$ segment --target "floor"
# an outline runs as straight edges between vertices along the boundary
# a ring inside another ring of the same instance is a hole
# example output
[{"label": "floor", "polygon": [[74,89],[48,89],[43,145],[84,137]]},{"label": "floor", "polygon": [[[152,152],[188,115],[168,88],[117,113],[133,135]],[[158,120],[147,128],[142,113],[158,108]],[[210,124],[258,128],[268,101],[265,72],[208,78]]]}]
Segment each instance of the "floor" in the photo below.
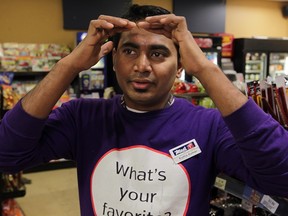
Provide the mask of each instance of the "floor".
[{"label": "floor", "polygon": [[24,174],[24,178],[31,180],[31,184],[26,184],[26,194],[24,197],[18,198],[16,200],[24,212],[26,216],[59,216],[63,215],[75,216],[79,216],[80,214],[77,186],[76,169],[74,168],[67,168],[65,169],[61,169],[50,171],[43,171],[34,173],[30,173]]}]

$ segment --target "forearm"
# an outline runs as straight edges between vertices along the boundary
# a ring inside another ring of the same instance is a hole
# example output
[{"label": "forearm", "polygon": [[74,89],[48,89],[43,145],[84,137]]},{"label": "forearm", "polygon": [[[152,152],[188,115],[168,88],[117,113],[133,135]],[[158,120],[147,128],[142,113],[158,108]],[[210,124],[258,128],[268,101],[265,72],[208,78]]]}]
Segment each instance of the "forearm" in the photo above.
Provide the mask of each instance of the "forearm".
[{"label": "forearm", "polygon": [[221,70],[221,69],[212,63],[209,62],[207,67],[204,68],[202,72],[198,74],[198,78],[204,87],[206,91],[217,107],[223,116],[226,116],[232,113],[238,109],[246,103],[248,99],[239,89],[237,89]]},{"label": "forearm", "polygon": [[65,58],[60,60],[35,88],[30,91],[22,100],[22,106],[25,111],[32,116],[43,119],[47,117],[55,104],[62,95],[79,72],[73,68]]},{"label": "forearm", "polygon": [[[220,169],[222,170],[226,169],[222,167],[231,167],[230,170],[235,170],[238,177],[256,189],[257,189],[264,193],[287,197],[288,193],[288,156],[288,149],[286,144],[288,137],[287,131],[268,114],[264,113],[251,98],[248,102],[237,111],[223,119],[237,142],[237,147],[241,156],[244,162],[243,167],[239,167],[239,169],[233,169],[233,162],[229,164],[229,157],[232,158],[230,161],[236,161],[235,153],[238,153],[234,151],[230,153],[231,148],[225,148],[219,147],[220,152],[217,152],[217,157],[221,158],[225,158]],[[246,170],[248,171],[245,179],[242,170]]]},{"label": "forearm", "polygon": [[196,77],[201,83],[210,97],[213,101],[223,116],[227,116],[241,107],[247,101],[247,97],[235,87],[220,68],[212,62],[208,60],[193,38],[189,31],[185,35],[181,37],[183,39],[179,43],[180,48],[181,60],[183,67],[188,74]]}]

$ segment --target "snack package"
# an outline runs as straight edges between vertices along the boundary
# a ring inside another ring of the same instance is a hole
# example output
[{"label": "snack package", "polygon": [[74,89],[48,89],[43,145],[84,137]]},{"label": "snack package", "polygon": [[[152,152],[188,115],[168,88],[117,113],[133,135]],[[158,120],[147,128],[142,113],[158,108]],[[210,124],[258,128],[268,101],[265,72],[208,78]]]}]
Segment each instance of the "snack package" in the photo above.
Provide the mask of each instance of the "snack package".
[{"label": "snack package", "polygon": [[199,92],[199,90],[196,84],[183,81],[179,80],[178,78],[177,80],[175,80],[174,84],[171,89],[172,93],[176,94],[180,94],[194,92]]},{"label": "snack package", "polygon": [[0,72],[0,85],[4,84],[7,85],[11,85],[14,77],[14,73],[12,72]]},{"label": "snack package", "polygon": [[3,48],[3,56],[19,56],[19,54],[18,43],[14,43],[10,42],[8,43],[4,43],[2,44]]},{"label": "snack package", "polygon": [[1,58],[1,70],[4,71],[16,71],[16,58],[13,56],[5,56]]},{"label": "snack package", "polygon": [[31,57],[29,56],[20,56],[16,57],[16,71],[19,72],[31,71],[32,67]]},{"label": "snack package", "polygon": [[3,49],[3,47],[1,43],[0,45],[0,58],[4,56]]},{"label": "snack package", "polygon": [[231,58],[233,54],[233,44],[234,36],[233,34],[225,33],[217,33],[212,35],[217,36],[221,36],[222,38],[222,57],[225,58]]},{"label": "snack package", "polygon": [[104,76],[103,71],[98,70],[96,71],[91,71],[90,78],[90,89],[92,90],[103,89],[104,87]]},{"label": "snack package", "polygon": [[52,68],[61,58],[60,56],[57,56],[53,57],[34,57],[31,61],[31,70],[35,72],[44,71],[50,71]]},{"label": "snack package", "polygon": [[81,84],[81,90],[92,90],[104,89],[104,85],[105,77],[102,70],[85,70],[87,71],[82,71],[79,76],[80,76]]},{"label": "snack package", "polygon": [[3,91],[3,109],[6,110],[12,109],[16,103],[20,100],[21,97],[16,93],[15,92],[14,90],[13,92],[12,86],[8,85],[2,85]]},{"label": "snack package", "polygon": [[285,102],[286,105],[284,106],[288,107],[288,76],[282,75],[275,77],[275,82],[278,89],[282,89],[279,91],[283,92],[281,94],[283,102]]},{"label": "snack package", "polygon": [[211,38],[207,38],[195,37],[194,39],[196,43],[197,43],[200,48],[211,48],[213,45],[213,40]]}]

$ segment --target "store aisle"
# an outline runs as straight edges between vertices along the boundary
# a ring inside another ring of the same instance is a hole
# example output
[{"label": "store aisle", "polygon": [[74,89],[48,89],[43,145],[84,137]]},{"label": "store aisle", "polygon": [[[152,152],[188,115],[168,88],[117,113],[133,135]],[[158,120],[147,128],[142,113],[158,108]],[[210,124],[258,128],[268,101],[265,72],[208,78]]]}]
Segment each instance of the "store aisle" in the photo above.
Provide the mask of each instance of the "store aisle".
[{"label": "store aisle", "polygon": [[21,207],[25,214],[25,216],[62,216],[60,215],[79,216],[80,214],[77,185],[76,168],[68,168],[64,169],[49,171],[45,171],[33,173],[24,174],[24,177],[32,181],[31,184],[26,185],[26,195],[23,197],[15,199]]}]

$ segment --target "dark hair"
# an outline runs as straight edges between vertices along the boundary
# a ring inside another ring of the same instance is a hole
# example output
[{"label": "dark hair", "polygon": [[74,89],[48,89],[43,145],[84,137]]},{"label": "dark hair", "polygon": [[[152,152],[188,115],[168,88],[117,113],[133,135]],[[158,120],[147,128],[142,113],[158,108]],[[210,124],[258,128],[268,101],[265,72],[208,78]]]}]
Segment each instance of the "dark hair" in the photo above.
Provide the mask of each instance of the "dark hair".
[{"label": "dark hair", "polygon": [[171,12],[159,6],[147,5],[143,5],[141,6],[136,4],[132,4],[126,14],[123,15],[122,18],[128,19],[128,20],[136,22],[144,19],[149,16],[161,15],[166,14],[170,14]]},{"label": "dark hair", "polygon": [[[171,12],[159,6],[147,5],[142,5],[135,4],[131,5],[127,12],[123,15],[120,17],[127,19],[131,21],[136,22],[143,20],[147,17],[149,16],[162,15],[167,14],[171,14]],[[117,48],[120,39],[121,33],[117,33],[119,34],[114,35],[112,39],[114,44],[114,47]]]}]

